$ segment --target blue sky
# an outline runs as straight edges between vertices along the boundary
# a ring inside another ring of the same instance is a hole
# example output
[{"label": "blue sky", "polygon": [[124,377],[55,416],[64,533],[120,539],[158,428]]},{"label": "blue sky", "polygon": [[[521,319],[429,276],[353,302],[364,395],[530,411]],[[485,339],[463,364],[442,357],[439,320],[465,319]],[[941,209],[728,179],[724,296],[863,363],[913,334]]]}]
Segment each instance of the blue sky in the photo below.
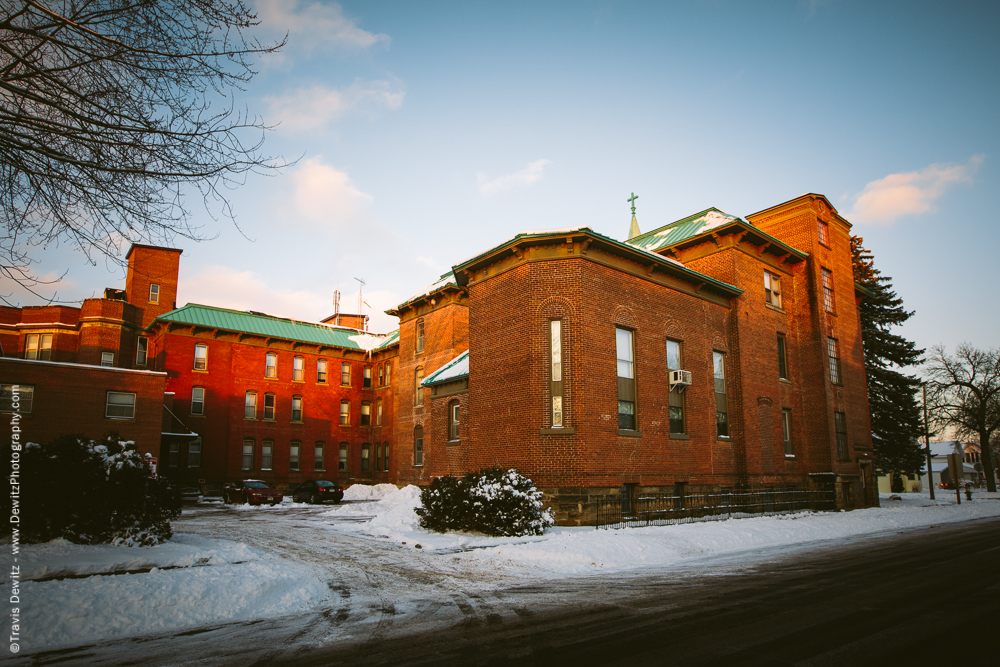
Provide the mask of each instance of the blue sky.
[{"label": "blue sky", "polygon": [[[199,302],[315,321],[332,312],[331,293],[343,291],[342,311],[356,311],[358,278],[366,280],[364,298],[376,332],[394,327],[383,311],[434,280],[451,265],[523,230],[585,225],[619,239],[628,235],[630,192],[636,192],[639,225],[644,232],[713,205],[741,217],[811,191],[824,194],[848,218],[915,317],[901,331],[922,347],[966,341],[981,347],[1000,347],[1000,311],[994,290],[1000,223],[990,194],[1000,192],[1000,49],[995,38],[1000,12],[997,3],[870,2],[789,0],[782,2],[505,2],[501,3],[309,2],[257,0],[263,36],[290,35],[285,50],[258,63],[260,73],[238,99],[278,128],[267,137],[266,151],[299,161],[276,178],[254,177],[230,196],[243,235],[227,221],[216,221],[195,201],[188,202],[211,242],[177,241],[182,250],[179,303]],[[54,276],[71,267],[58,291],[60,299],[81,299],[124,282],[119,267],[87,267],[64,246],[41,254],[40,272]]]}]

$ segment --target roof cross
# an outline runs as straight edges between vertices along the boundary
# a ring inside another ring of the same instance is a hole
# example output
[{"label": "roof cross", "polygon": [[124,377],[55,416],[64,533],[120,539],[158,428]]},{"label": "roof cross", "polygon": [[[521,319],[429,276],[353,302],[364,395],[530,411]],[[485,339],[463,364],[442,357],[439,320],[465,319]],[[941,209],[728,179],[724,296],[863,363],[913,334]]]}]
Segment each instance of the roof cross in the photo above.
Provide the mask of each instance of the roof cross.
[{"label": "roof cross", "polygon": [[631,207],[632,215],[635,216],[636,207],[635,206],[634,202],[638,197],[632,192],[630,197],[627,201],[631,203]]}]

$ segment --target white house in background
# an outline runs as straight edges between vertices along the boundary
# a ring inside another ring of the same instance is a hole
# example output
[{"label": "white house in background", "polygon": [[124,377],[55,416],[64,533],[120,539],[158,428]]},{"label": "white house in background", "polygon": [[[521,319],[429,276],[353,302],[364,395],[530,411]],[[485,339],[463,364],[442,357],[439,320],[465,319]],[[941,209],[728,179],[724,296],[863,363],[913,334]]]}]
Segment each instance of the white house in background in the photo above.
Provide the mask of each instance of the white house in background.
[{"label": "white house in background", "polygon": [[[963,443],[956,441],[930,442],[931,454],[932,481],[935,489],[939,488],[943,478],[944,482],[950,482],[950,473],[948,469],[948,455],[957,454],[962,462],[963,469],[962,480],[976,483],[980,476],[973,464],[965,463],[966,453]],[[927,488],[926,472],[921,477],[922,488]]]}]

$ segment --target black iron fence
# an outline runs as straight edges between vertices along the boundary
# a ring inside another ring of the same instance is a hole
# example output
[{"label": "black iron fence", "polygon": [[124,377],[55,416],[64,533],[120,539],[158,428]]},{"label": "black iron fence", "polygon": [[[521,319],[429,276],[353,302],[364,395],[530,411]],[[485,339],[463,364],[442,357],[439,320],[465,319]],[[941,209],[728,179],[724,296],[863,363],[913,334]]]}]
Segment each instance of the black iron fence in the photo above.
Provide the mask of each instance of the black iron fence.
[{"label": "black iron fence", "polygon": [[714,493],[677,495],[654,493],[639,493],[607,496],[597,499],[597,528],[612,528],[635,527],[728,519],[762,515],[771,515],[805,511],[828,511],[836,509],[835,491],[831,490],[783,490],[762,489],[758,490],[723,491]]}]

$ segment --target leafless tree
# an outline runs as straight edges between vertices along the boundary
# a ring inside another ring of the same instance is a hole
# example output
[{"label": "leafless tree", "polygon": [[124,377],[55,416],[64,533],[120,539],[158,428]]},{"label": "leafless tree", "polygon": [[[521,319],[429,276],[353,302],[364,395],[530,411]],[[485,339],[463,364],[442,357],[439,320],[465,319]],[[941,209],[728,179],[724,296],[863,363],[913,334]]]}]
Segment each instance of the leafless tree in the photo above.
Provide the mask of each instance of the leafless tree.
[{"label": "leafless tree", "polygon": [[66,241],[80,248],[91,263],[102,255],[117,260],[126,244],[167,242],[176,237],[199,238],[185,203],[185,193],[199,193],[206,205],[217,205],[225,216],[233,217],[224,190],[240,183],[249,172],[269,172],[283,163],[259,152],[266,127],[261,119],[236,110],[232,95],[253,77],[252,58],[281,48],[285,42],[264,45],[249,34],[259,21],[241,0],[0,0],[0,214],[6,235],[0,241],[0,275],[34,291],[39,283],[31,267],[39,247]]},{"label": "leafless tree", "polygon": [[996,489],[990,445],[993,434],[1000,431],[1000,350],[981,350],[964,343],[958,346],[954,356],[948,355],[943,345],[932,348],[924,370],[928,383],[928,401],[935,422],[942,426],[952,426],[957,430],[959,437],[975,437],[979,441],[988,491],[995,493]]}]

